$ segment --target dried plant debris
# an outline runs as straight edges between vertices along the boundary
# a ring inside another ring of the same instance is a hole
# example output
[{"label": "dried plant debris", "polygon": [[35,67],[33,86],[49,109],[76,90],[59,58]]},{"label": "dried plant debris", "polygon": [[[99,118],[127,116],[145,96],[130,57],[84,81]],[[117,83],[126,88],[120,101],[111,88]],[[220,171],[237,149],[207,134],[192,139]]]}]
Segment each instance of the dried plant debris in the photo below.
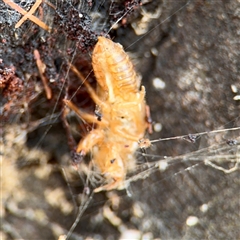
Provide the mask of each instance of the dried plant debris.
[{"label": "dried plant debris", "polygon": [[12,27],[20,20],[21,16],[22,16],[20,12],[15,9],[11,7],[11,3],[13,5],[18,5],[20,9],[21,8],[26,10],[24,11],[28,11],[34,3],[35,2],[34,0],[20,1],[4,0],[4,1],[0,3],[0,23],[2,24],[6,24]]},{"label": "dried plant debris", "polygon": [[23,83],[24,85],[23,80],[19,78],[15,75],[15,71],[14,67],[10,66],[12,67],[6,67],[0,68],[0,91],[2,96],[1,103],[1,116],[3,116],[3,120],[7,120],[11,112],[17,114],[21,108],[21,103],[19,107],[19,101],[21,98],[22,92],[24,88]]}]

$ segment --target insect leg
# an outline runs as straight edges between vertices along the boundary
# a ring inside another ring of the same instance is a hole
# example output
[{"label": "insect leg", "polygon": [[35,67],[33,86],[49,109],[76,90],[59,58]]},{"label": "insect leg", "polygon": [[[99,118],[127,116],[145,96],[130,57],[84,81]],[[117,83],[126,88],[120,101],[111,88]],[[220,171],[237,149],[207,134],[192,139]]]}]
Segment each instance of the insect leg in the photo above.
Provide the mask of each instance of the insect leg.
[{"label": "insect leg", "polygon": [[116,189],[121,189],[125,188],[124,184],[123,179],[114,179],[114,181],[110,183],[99,187],[95,189],[94,190],[95,193],[102,191],[108,191],[118,188]]},{"label": "insect leg", "polygon": [[94,115],[87,113],[84,112],[77,108],[77,106],[73,104],[70,100],[65,99],[63,100],[66,105],[71,109],[83,120],[90,123],[95,123],[99,125],[104,127],[108,125],[108,122],[103,118],[102,117],[100,122],[97,117]]},{"label": "insect leg", "polygon": [[67,110],[64,106],[61,116],[63,123],[63,125],[66,130],[68,144],[71,150],[71,151],[75,151],[76,143],[71,133],[69,124],[66,117],[67,115],[67,111],[65,110]]},{"label": "insect leg", "polygon": [[90,85],[84,78],[82,75],[74,65],[70,64],[70,67],[72,71],[76,74],[85,86],[86,87],[89,94],[95,103],[99,106],[101,107],[99,108],[103,108],[107,109],[108,107],[108,105],[100,99],[98,95],[97,95],[95,91]]},{"label": "insect leg", "polygon": [[145,106],[146,110],[146,119],[148,126],[148,133],[151,134],[153,133],[152,126],[152,120],[151,116],[150,109],[149,105],[147,105]]},{"label": "insect leg", "polygon": [[93,148],[93,146],[97,145],[99,142],[103,141],[104,137],[104,132],[102,130],[96,129],[94,130],[92,130],[85,138],[80,141],[77,147],[76,153],[77,152],[81,152],[82,155],[84,155],[88,152]]}]

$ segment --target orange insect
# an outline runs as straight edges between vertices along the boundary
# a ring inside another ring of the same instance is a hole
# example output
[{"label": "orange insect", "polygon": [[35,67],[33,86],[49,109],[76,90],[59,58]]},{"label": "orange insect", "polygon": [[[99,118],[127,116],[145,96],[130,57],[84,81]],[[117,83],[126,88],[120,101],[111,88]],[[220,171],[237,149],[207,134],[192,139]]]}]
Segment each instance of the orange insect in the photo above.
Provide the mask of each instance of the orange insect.
[{"label": "orange insect", "polygon": [[[104,37],[99,37],[92,55],[92,63],[94,71],[98,84],[96,93],[87,82],[85,84],[91,97],[97,105],[97,112],[96,116],[83,112],[76,107],[73,103],[68,100],[63,100],[67,105],[78,114],[81,118],[90,123],[94,123],[98,126],[93,130],[84,138],[80,142],[77,148],[77,152],[83,155],[87,154],[91,150],[92,152],[92,164],[97,167],[106,180],[107,184],[93,190],[97,192],[104,190],[119,189],[125,188],[124,181],[128,172],[134,169],[136,161],[135,156],[135,152],[140,146],[146,130],[149,126],[147,119],[147,107],[145,101],[145,89],[142,85],[139,91],[140,81],[127,54],[124,51],[122,46]],[[79,75],[80,74],[73,65],[72,70]]]}]

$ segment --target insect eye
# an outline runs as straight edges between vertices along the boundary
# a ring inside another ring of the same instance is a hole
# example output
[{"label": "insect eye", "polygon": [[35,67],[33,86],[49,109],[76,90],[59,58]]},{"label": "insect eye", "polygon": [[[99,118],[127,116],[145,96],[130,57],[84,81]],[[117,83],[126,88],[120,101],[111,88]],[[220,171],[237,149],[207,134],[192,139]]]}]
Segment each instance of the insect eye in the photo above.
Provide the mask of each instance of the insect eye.
[{"label": "insect eye", "polygon": [[111,160],[110,161],[112,165],[114,163],[116,159],[115,158]]}]

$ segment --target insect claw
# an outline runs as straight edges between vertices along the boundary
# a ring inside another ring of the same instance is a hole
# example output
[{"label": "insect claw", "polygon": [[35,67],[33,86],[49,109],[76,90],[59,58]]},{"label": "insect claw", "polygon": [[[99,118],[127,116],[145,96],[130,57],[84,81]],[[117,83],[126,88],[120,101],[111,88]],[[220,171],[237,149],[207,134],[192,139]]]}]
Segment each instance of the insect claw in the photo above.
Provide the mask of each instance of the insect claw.
[{"label": "insect claw", "polygon": [[78,154],[83,157],[84,156],[86,155],[86,152],[83,150],[81,150]]},{"label": "insect claw", "polygon": [[74,165],[76,165],[83,161],[83,156],[85,156],[81,153],[82,152],[78,153],[75,151],[71,151],[71,158]]},{"label": "insect claw", "polygon": [[97,120],[100,121],[102,120],[102,114],[97,110],[96,109],[94,113],[97,117]]},{"label": "insect claw", "polygon": [[149,139],[143,138],[139,140],[138,143],[140,148],[145,148],[143,149],[150,147],[151,145],[151,143]]},{"label": "insect claw", "polygon": [[88,186],[85,186],[83,192],[85,193],[83,194],[90,195],[91,190],[90,189]]}]

